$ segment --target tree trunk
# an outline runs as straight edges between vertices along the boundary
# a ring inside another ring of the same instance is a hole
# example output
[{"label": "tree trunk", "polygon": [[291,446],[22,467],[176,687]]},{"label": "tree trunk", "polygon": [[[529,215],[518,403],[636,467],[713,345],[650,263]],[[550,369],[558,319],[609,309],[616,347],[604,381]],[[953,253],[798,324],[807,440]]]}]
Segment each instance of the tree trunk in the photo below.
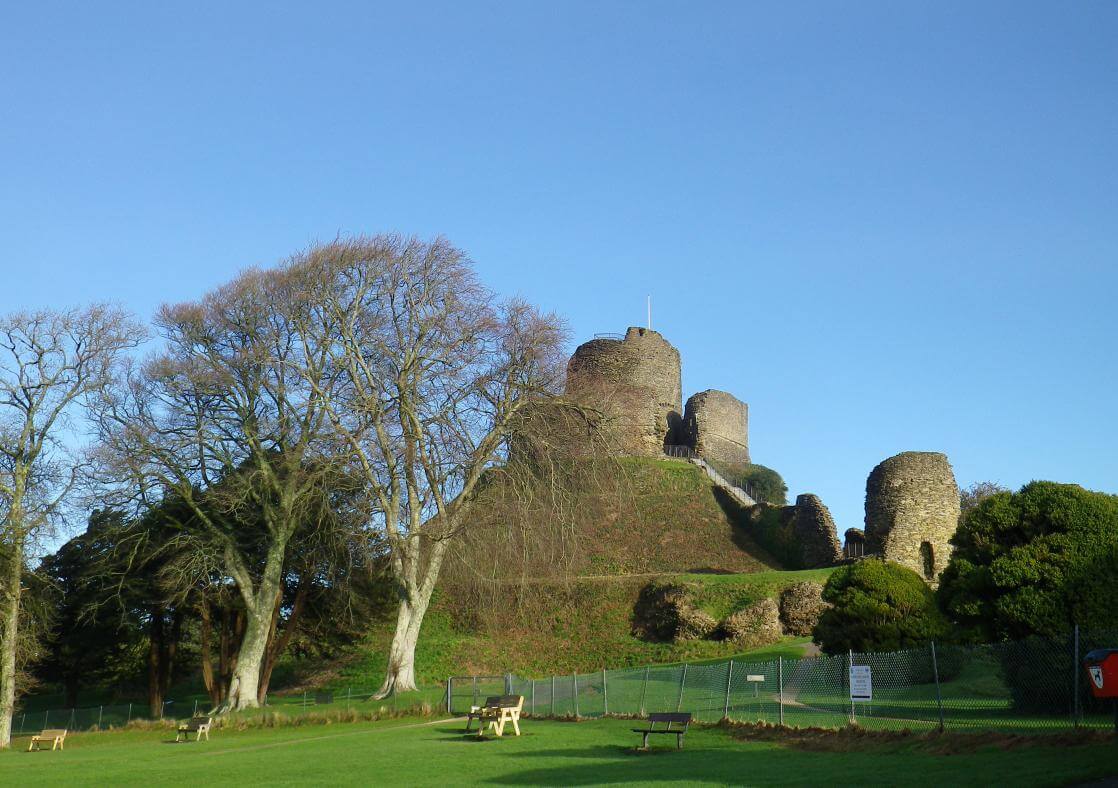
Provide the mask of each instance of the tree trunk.
[{"label": "tree trunk", "polygon": [[0,748],[10,747],[12,720],[14,711],[16,683],[16,659],[21,586],[23,542],[17,537],[4,557],[3,576],[0,587],[0,679]]},{"label": "tree trunk", "polygon": [[163,697],[162,683],[160,679],[162,656],[164,652],[164,607],[159,604],[153,604],[149,610],[150,619],[149,628],[148,670],[148,695],[149,709],[152,719],[160,719],[162,715]]},{"label": "tree trunk", "polygon": [[242,589],[245,605],[245,623],[244,636],[236,656],[236,662],[223,710],[228,711],[260,707],[259,691],[261,672],[267,651],[268,639],[272,625],[272,615],[282,590],[281,578],[284,546],[275,543],[269,551],[262,576],[251,597]]},{"label": "tree trunk", "polygon": [[422,589],[417,589],[415,593],[403,597],[400,602],[396,628],[390,649],[386,678],[380,689],[373,697],[379,699],[395,693],[417,690],[414,664],[416,646],[422,622],[430,600],[430,590],[424,595]]},{"label": "tree trunk", "polygon": [[214,708],[220,705],[223,699],[222,683],[220,674],[215,681],[211,652],[211,637],[212,629],[209,602],[203,598],[198,606],[200,618],[199,637],[200,659],[204,686]]},{"label": "tree trunk", "polygon": [[258,701],[263,704],[270,683],[270,679],[276,663],[280,655],[284,652],[300,622],[306,603],[309,584],[305,577],[301,576],[288,618],[284,626],[282,634],[277,635],[279,619],[279,612],[282,601],[282,594],[277,600],[269,636],[269,643],[262,669],[260,682],[258,690]]}]

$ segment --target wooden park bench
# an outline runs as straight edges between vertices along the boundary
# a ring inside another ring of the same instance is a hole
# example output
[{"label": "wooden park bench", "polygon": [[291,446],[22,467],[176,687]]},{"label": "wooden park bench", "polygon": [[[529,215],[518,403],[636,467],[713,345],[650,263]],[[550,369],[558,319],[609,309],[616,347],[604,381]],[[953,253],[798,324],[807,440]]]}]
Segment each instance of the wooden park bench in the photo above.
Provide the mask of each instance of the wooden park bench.
[{"label": "wooden park bench", "polygon": [[482,736],[490,728],[499,737],[503,736],[504,727],[507,723],[511,722],[517,736],[521,735],[518,724],[524,700],[522,695],[509,695],[507,696],[488,696],[483,706],[471,706],[467,719],[466,731],[469,732],[472,719],[477,719],[479,723],[478,735]]},{"label": "wooden park bench", "polygon": [[182,740],[189,741],[189,733],[196,733],[196,741],[200,741],[204,734],[207,741],[209,740],[209,733],[212,723],[212,718],[207,716],[195,716],[188,722],[179,725],[177,729],[176,742]]},{"label": "wooden park bench", "polygon": [[41,733],[31,737],[28,752],[41,749],[44,743],[49,741],[52,745],[51,750],[64,750],[64,743],[67,733],[67,729],[44,729]]},{"label": "wooden park bench", "polygon": [[[674,713],[652,713],[648,715],[649,725],[647,729],[631,729],[635,732],[642,734],[642,742],[641,749],[647,750],[649,736],[656,734],[674,734],[677,739],[677,749],[682,749],[683,739],[693,715],[686,712],[676,712]],[[656,728],[657,723],[666,723],[664,728]],[[673,723],[683,726],[673,728]]]}]

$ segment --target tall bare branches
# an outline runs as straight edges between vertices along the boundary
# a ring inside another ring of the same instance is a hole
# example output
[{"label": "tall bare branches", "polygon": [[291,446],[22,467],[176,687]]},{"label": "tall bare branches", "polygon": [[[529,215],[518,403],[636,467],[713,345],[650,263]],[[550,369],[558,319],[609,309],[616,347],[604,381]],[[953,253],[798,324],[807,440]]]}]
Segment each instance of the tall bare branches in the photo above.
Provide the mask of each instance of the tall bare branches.
[{"label": "tall bare branches", "polygon": [[18,313],[0,318],[0,553],[4,561],[0,589],[0,747],[8,746],[15,694],[16,650],[24,554],[28,541],[50,525],[87,466],[78,449],[81,436],[77,420],[79,410],[101,395],[111,382],[121,354],[142,342],[145,333],[120,310],[103,304],[83,309]]},{"label": "tall bare branches", "polygon": [[542,315],[522,301],[498,303],[478,281],[466,256],[441,238],[428,242],[389,235],[333,243],[313,250],[291,262],[292,270],[302,271],[305,311],[300,321],[304,335],[319,337],[314,344],[330,349],[330,362],[338,373],[333,390],[320,392],[328,420],[365,484],[376,511],[375,524],[385,534],[400,603],[387,676],[381,692],[415,689],[414,654],[419,630],[452,537],[470,525],[469,507],[485,470],[502,455],[514,418],[529,403],[558,391],[564,326],[554,315]]}]

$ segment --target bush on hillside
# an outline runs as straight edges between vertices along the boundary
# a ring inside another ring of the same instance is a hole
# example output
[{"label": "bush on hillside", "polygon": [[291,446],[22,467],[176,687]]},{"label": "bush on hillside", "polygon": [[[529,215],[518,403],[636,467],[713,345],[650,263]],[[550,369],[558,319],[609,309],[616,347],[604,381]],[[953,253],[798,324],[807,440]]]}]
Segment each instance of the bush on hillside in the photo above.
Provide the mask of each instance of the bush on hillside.
[{"label": "bush on hillside", "polygon": [[779,506],[786,506],[788,489],[780,474],[771,468],[757,464],[722,464],[715,462],[714,467],[730,482],[751,491],[755,500]]},{"label": "bush on hillside", "polygon": [[817,582],[805,581],[791,585],[781,591],[779,606],[781,623],[788,634],[801,637],[811,635],[821,616],[828,606],[822,599],[823,586]]},{"label": "bush on hillside", "polygon": [[730,640],[744,648],[754,648],[779,641],[783,635],[777,602],[770,598],[764,598],[728,616],[719,627],[720,632],[724,638]]},{"label": "bush on hillside", "polygon": [[812,636],[826,654],[839,654],[851,650],[859,652],[895,651],[913,648],[944,637],[947,631],[947,621],[937,607],[933,593],[917,573],[905,567],[876,558],[871,558],[837,569],[829,578],[822,594],[823,600],[833,606],[822,613]]},{"label": "bush on hillside", "polygon": [[692,587],[682,583],[653,581],[642,587],[634,608],[631,622],[633,634],[645,640],[666,642],[702,639],[714,633],[718,623],[713,617],[694,606],[691,599]]},{"label": "bush on hillside", "polygon": [[1020,640],[1033,635],[1064,639],[1076,623],[1082,628],[1118,628],[1118,496],[1089,491],[1076,485],[1033,481],[1016,493],[1002,492],[984,498],[966,517],[952,541],[956,549],[940,580],[939,597],[944,609],[974,641]]}]

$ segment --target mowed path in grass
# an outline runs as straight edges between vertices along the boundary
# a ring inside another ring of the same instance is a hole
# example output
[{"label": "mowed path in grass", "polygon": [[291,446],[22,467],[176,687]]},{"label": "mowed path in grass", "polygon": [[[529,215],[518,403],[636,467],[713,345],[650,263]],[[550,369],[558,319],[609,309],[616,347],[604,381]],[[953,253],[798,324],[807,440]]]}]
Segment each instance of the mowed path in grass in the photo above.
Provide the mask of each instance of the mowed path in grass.
[{"label": "mowed path in grass", "polygon": [[155,784],[224,785],[370,785],[523,784],[764,785],[814,784],[837,785],[1063,785],[1118,774],[1118,747],[1113,744],[1066,748],[1030,747],[1007,751],[990,749],[968,754],[935,755],[911,746],[881,745],[869,750],[843,753],[807,751],[769,742],[737,740],[719,728],[692,728],[683,751],[675,751],[667,741],[651,753],[634,752],[638,737],[630,731],[633,721],[605,720],[571,723],[524,720],[523,736],[481,740],[461,735],[461,722],[395,720],[289,728],[215,732],[210,743],[170,744],[168,731],[136,731],[72,735],[63,753],[0,752],[0,785],[151,785]]}]

